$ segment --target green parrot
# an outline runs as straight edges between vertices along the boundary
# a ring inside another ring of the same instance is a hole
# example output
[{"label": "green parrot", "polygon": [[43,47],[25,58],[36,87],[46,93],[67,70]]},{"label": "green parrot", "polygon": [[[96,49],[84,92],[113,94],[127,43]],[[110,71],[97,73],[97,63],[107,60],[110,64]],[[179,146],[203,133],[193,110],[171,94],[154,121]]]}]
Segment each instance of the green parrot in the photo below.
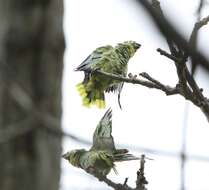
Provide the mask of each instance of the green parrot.
[{"label": "green parrot", "polygon": [[121,109],[120,98],[120,94],[123,86],[123,82],[119,82],[119,81],[108,78],[105,76],[95,72],[95,71],[100,70],[107,73],[114,74],[125,77],[127,74],[127,64],[129,60],[135,53],[139,49],[141,45],[133,41],[127,41],[118,44],[114,47],[109,45],[98,48],[91,53],[74,71],[84,71],[85,76],[83,82],[78,84],[76,87],[80,94],[82,98],[84,106],[89,107],[92,105],[96,105],[99,108],[105,108],[105,97],[104,92],[118,92],[118,102]]},{"label": "green parrot", "polygon": [[113,169],[117,175],[117,171],[115,167],[115,162],[127,161],[132,160],[138,160],[139,158],[134,156],[131,154],[129,154],[127,149],[116,149],[112,135],[112,113],[111,109],[108,109],[107,111],[100,121],[95,130],[93,137],[93,144],[90,150],[80,149],[70,151],[63,155],[63,158],[67,159],[73,166],[84,169],[86,172],[91,174],[97,177],[105,176]]}]

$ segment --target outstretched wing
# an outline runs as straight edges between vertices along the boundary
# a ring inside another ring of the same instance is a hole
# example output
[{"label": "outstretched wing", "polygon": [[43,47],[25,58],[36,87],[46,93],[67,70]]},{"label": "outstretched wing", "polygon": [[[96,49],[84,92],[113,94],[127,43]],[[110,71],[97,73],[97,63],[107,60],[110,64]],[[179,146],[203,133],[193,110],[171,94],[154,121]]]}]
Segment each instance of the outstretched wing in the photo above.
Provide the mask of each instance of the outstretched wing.
[{"label": "outstretched wing", "polygon": [[112,46],[108,45],[107,46],[103,46],[98,48],[91,53],[75,70],[76,71],[92,72],[93,71],[97,69],[98,69],[100,60],[109,52],[113,51],[115,49]]},{"label": "outstretched wing", "polygon": [[110,107],[106,112],[105,114],[100,121],[95,130],[93,137],[93,145],[91,149],[94,150],[104,150],[111,151],[115,150],[114,140],[112,136],[112,111]]}]

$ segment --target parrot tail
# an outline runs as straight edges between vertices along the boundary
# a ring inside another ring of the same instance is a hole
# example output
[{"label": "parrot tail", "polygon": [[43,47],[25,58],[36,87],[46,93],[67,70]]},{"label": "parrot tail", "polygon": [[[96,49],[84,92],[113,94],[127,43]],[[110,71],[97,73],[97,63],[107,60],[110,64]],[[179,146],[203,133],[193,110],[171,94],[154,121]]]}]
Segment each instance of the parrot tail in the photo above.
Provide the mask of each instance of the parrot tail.
[{"label": "parrot tail", "polygon": [[76,85],[76,87],[79,93],[82,98],[83,105],[86,107],[91,107],[91,105],[95,105],[99,108],[101,109],[105,108],[106,104],[105,106],[105,99],[104,92],[102,92],[98,90],[87,91],[86,86],[84,83],[80,83]]},{"label": "parrot tail", "polygon": [[116,162],[127,161],[134,160],[138,160],[141,159],[131,154],[129,154],[127,149],[118,149],[114,154],[114,159]]}]

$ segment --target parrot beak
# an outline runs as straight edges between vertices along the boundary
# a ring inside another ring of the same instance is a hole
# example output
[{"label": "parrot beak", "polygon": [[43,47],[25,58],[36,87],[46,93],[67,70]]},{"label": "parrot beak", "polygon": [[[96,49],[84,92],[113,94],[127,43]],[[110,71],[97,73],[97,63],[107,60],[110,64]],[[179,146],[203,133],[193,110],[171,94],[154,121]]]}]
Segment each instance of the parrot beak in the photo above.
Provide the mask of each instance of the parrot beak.
[{"label": "parrot beak", "polygon": [[66,153],[62,155],[62,158],[67,159],[69,155],[70,154]]},{"label": "parrot beak", "polygon": [[141,46],[141,44],[137,43],[135,45],[136,49],[139,49]]}]

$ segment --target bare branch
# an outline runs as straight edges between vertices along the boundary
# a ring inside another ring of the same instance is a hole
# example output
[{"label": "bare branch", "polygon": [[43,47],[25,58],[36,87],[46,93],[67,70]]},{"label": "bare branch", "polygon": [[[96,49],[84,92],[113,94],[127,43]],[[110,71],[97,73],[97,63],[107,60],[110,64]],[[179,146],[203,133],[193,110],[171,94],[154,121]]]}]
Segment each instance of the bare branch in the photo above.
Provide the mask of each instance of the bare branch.
[{"label": "bare branch", "polygon": [[156,85],[147,81],[142,80],[138,79],[137,79],[134,77],[129,77],[131,78],[124,77],[117,75],[109,73],[103,71],[97,70],[98,71],[94,71],[100,74],[104,75],[115,80],[117,80],[123,82],[135,84],[139,84],[143,86],[145,86],[149,88],[155,88],[159,89],[160,88]]},{"label": "bare branch", "polygon": [[[152,8],[163,18],[165,19],[163,12],[161,8],[160,3],[159,1],[153,0],[151,4]],[[177,51],[174,43],[172,39],[166,36],[165,36],[168,46],[170,50],[171,53],[172,51],[172,54],[176,53]]]},{"label": "bare branch", "polygon": [[144,72],[142,73],[139,74],[139,75],[145,78],[149,81],[158,86],[160,90],[161,90],[167,94],[165,95],[173,95],[178,94],[180,93],[178,88],[176,87],[171,87],[167,85],[162,84],[162,83],[155,79],[151,77],[148,73]]},{"label": "bare branch", "polygon": [[142,156],[141,154],[140,168],[137,172],[137,175],[136,186],[137,187],[133,188],[127,185],[128,178],[126,178],[123,184],[119,183],[116,183],[109,179],[105,176],[97,175],[93,175],[100,181],[102,181],[115,190],[147,190],[145,186],[146,184],[147,186],[148,182],[145,177],[144,173],[145,167],[145,160],[146,158],[144,154]]},{"label": "bare branch", "polygon": [[193,28],[193,33],[194,33],[204,26],[208,24],[209,20],[209,14],[208,16],[195,23],[194,30]]},{"label": "bare branch", "polygon": [[[147,79],[149,81],[146,81],[138,79],[134,76],[130,78],[118,76],[118,75],[113,74],[105,72],[98,70],[94,72],[96,72],[118,81],[135,84],[138,84],[146,87],[151,88],[157,89],[163,91],[167,95],[174,95],[178,94],[182,96],[186,99],[189,100],[197,106],[200,107],[203,112],[208,120],[209,122],[209,106],[208,99],[202,95],[202,91],[197,85],[195,81],[191,75],[190,74],[186,66],[185,65],[184,70],[185,71],[180,71],[179,71],[178,75],[180,79],[180,83],[175,86],[177,87],[170,87],[169,85],[165,85],[153,78],[148,74],[144,72],[139,75]],[[164,55],[173,61],[177,59],[163,50],[159,48],[158,47],[158,52],[159,52],[163,55]],[[187,84],[187,80],[191,87],[194,91],[191,91],[190,87]],[[183,76],[182,76],[182,72],[184,72]],[[131,75],[128,76],[132,76],[132,73]],[[183,78],[182,80],[181,77]]]},{"label": "bare branch", "polygon": [[158,85],[161,83],[157,82],[159,83],[155,83],[152,81],[148,81],[137,79],[136,77],[132,77],[130,78],[124,77],[117,75],[101,71],[97,70],[99,71],[94,71],[96,72],[103,75],[113,79],[116,80],[123,82],[135,84],[139,84],[146,87],[151,88],[152,88],[164,91],[167,95],[173,95],[178,93],[178,89],[177,89],[174,87],[169,87],[171,86],[160,84],[163,86],[163,90],[161,86]]},{"label": "bare branch", "polygon": [[[193,28],[193,30],[191,34],[189,42],[190,46],[193,50],[196,50],[197,48],[197,38],[199,29],[206,25],[207,25],[207,24],[209,20],[209,16],[206,17],[201,20],[199,20],[201,18],[198,18],[198,21],[195,24]],[[193,55],[192,58],[192,65],[191,72],[192,76],[193,76],[195,72],[197,67],[198,61],[197,57]]]},{"label": "bare branch", "polygon": [[[180,94],[193,103],[201,109],[205,115],[208,121],[209,121],[209,105],[208,98],[204,97],[203,92],[204,91],[200,88],[198,86],[192,75],[190,73],[186,65],[185,63],[183,68],[180,67],[179,70],[180,68],[179,73],[177,69],[179,80],[179,94]],[[176,57],[159,48],[156,50],[161,53],[160,54],[165,56],[173,61],[174,61],[177,66],[182,64],[180,60],[179,62],[179,59],[175,58]],[[192,88],[192,92],[191,90]],[[183,58],[182,59],[183,61]]]},{"label": "bare branch", "polygon": [[[170,22],[168,22],[168,20],[157,11],[153,8],[152,4],[150,3],[146,0],[136,0],[139,4],[143,6],[151,16],[157,26],[161,32],[166,38],[167,39],[172,39],[173,42],[175,42],[175,44],[185,52],[188,52],[189,55],[193,55],[197,57],[199,60],[198,64],[202,66],[209,72],[209,62],[208,60],[203,54],[196,50],[194,50],[191,48],[189,43],[184,39]],[[160,2],[156,0],[152,0],[152,2],[158,2],[158,3]]]},{"label": "bare branch", "polygon": [[200,20],[201,16],[201,13],[204,7],[208,2],[205,0],[200,0],[199,5],[196,11],[197,16],[197,20]]},{"label": "bare branch", "polygon": [[168,58],[177,63],[181,62],[183,60],[181,60],[177,58],[173,55],[168,53],[160,48],[157,48],[157,51],[162,55]]},{"label": "bare branch", "polygon": [[144,186],[148,184],[148,182],[145,177],[144,173],[145,165],[145,155],[141,155],[141,157],[140,168],[138,172],[137,170],[137,175],[136,186],[136,190],[146,190],[148,189]]},{"label": "bare branch", "polygon": [[100,178],[99,180],[104,182],[109,186],[116,190],[134,190],[134,189],[130,187],[125,183],[124,184],[116,183],[112,181],[106,177],[102,177],[104,178]]},{"label": "bare branch", "polygon": [[[177,75],[178,73],[180,91],[181,95],[193,102],[196,105],[201,108],[201,109],[206,116],[209,121],[209,114],[208,99],[204,97],[202,93],[202,89],[199,88],[194,79],[193,76],[196,66],[199,60],[197,56],[195,54],[191,54],[192,60],[192,70],[191,75],[186,65],[187,57],[188,59],[189,52],[186,51],[186,53],[180,53],[185,50],[180,48],[183,48],[179,46],[178,47],[178,52],[174,45],[177,42],[171,43],[173,38],[169,38],[168,36],[165,36],[167,40],[169,48],[170,48],[171,54],[168,53],[158,48],[157,51],[161,53],[160,54],[165,56],[174,61],[175,65],[177,69]],[[196,51],[197,39],[197,34],[199,29],[208,23],[209,19],[209,16],[208,16],[197,22],[196,23],[194,27],[190,38],[189,43],[190,48],[194,51]],[[161,15],[163,19],[165,19],[161,9],[159,1],[155,0],[152,0],[152,7],[160,12],[160,16]],[[199,6],[203,6],[203,1],[201,1]],[[193,92],[189,89],[192,88]],[[188,82],[189,86],[187,84]],[[203,107],[201,106],[204,105]]]}]

